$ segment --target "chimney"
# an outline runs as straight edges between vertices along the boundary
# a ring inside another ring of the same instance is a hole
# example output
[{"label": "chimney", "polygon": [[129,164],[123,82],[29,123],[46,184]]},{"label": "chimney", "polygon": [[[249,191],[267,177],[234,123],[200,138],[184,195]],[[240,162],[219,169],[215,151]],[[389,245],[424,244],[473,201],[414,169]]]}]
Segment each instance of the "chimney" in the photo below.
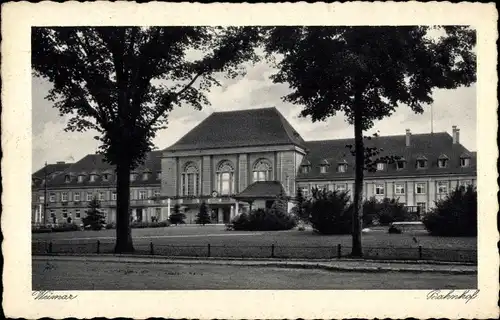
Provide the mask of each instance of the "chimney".
[{"label": "chimney", "polygon": [[411,143],[411,134],[410,129],[406,129],[406,147],[410,147]]},{"label": "chimney", "polygon": [[460,142],[459,137],[460,133],[460,129],[456,128],[458,127],[454,125],[453,127],[452,125],[452,130],[453,144],[459,144]]}]

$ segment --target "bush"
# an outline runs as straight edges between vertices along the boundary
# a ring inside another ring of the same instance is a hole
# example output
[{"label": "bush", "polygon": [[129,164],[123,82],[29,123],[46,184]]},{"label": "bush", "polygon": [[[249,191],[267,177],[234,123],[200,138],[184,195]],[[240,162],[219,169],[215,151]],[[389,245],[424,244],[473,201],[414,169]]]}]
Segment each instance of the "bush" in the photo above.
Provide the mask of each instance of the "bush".
[{"label": "bush", "polygon": [[80,230],[80,227],[77,225],[73,223],[64,223],[62,224],[54,225],[52,228],[52,232],[60,232],[71,231],[75,231]]},{"label": "bush", "polygon": [[322,234],[350,234],[352,229],[352,207],[349,203],[349,196],[347,192],[329,191],[324,190],[320,191],[313,192],[313,198],[309,200],[308,209],[310,212],[310,221],[314,230]]},{"label": "bush", "polygon": [[403,203],[399,203],[397,199],[393,199],[385,198],[381,201],[378,201],[373,197],[363,202],[363,226],[366,227],[376,224],[387,225],[393,222],[402,221],[413,221],[417,219],[417,216],[413,214],[408,212]]},{"label": "bush", "polygon": [[260,209],[254,210],[249,213],[243,213],[234,218],[232,222],[233,228],[235,230],[258,231],[290,230],[296,226],[296,220],[292,215],[288,214],[286,208],[287,204],[285,198],[277,198],[270,209]]},{"label": "bush", "polygon": [[107,223],[105,227],[105,229],[116,229],[116,225],[113,221],[113,223]]},{"label": "bush", "polygon": [[197,215],[196,222],[197,224],[201,224],[204,225],[211,222],[211,220],[210,216],[208,212],[208,208],[205,202],[203,202],[200,207]]},{"label": "bush", "polygon": [[474,187],[470,186],[466,188],[461,187],[456,189],[443,200],[436,202],[436,207],[427,213],[422,220],[426,228],[431,235],[440,236],[477,236],[477,192]]},{"label": "bush", "polygon": [[101,208],[100,203],[95,197],[89,204],[88,206],[88,210],[86,212],[87,216],[81,219],[84,226],[85,227],[90,226],[90,229],[95,230],[101,230],[105,224],[105,220],[104,215],[101,211],[100,208]]},{"label": "bush", "polygon": [[186,217],[185,214],[180,212],[180,206],[179,204],[175,204],[173,208],[173,212],[169,217],[169,222],[172,224],[183,224]]},{"label": "bush", "polygon": [[50,226],[42,225],[34,225],[33,227],[32,225],[31,232],[34,233],[48,233],[52,232],[52,228]]},{"label": "bush", "polygon": [[131,223],[131,228],[154,228],[167,227],[171,224],[167,221],[163,221],[159,222],[135,222]]}]

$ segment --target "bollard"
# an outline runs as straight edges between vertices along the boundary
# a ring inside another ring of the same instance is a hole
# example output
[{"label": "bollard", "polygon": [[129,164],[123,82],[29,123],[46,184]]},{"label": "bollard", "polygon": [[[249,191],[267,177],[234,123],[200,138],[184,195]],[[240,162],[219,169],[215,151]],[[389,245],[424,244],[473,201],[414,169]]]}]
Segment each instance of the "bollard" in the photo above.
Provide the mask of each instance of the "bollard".
[{"label": "bollard", "polygon": [[52,241],[49,242],[48,251],[50,253],[52,253],[53,245],[52,246]]},{"label": "bollard", "polygon": [[419,256],[420,261],[422,258],[422,247],[420,244],[418,248]]},{"label": "bollard", "polygon": [[100,252],[100,242],[101,241],[97,240],[97,249],[96,253],[99,254]]},{"label": "bollard", "polygon": [[337,247],[337,258],[341,258],[341,244],[338,244]]},{"label": "bollard", "polygon": [[150,245],[150,254],[153,255],[154,255],[154,250],[153,243],[151,240]]},{"label": "bollard", "polygon": [[273,243],[271,246],[271,258],[275,258],[275,246]]},{"label": "bollard", "polygon": [[207,257],[210,257],[211,253],[211,247],[209,243],[207,247],[208,248]]}]

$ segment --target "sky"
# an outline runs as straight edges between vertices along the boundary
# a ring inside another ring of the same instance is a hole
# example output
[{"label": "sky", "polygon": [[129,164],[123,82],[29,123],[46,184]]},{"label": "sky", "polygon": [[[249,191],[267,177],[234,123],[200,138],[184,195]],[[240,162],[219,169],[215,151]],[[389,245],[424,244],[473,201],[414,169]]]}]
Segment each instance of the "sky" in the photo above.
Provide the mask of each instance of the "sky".
[{"label": "sky", "polygon": [[[221,87],[213,87],[207,95],[211,105],[199,111],[189,106],[183,106],[173,110],[170,114],[168,127],[160,132],[154,140],[155,147],[161,150],[171,145],[213,112],[268,107],[276,107],[287,119],[305,140],[321,140],[353,137],[353,127],[347,124],[342,113],[327,119],[327,121],[313,123],[310,118],[299,118],[301,106],[283,102],[282,97],[290,92],[288,86],[283,84],[273,84],[268,77],[276,71],[264,61],[253,65],[246,65],[247,75],[234,79],[220,78]],[[45,99],[52,85],[49,81],[32,76],[32,162],[33,172],[44,166],[44,162],[53,163],[58,161],[75,162],[88,154],[96,152],[100,143],[94,139],[96,132],[64,132],[68,118],[61,117],[51,102]],[[450,90],[434,90],[433,95],[433,124],[434,132],[447,132],[451,134],[452,126],[456,125],[460,130],[460,142],[471,151],[476,151],[476,85]],[[376,122],[370,133],[378,130],[380,135],[395,135],[404,134],[406,129],[410,129],[412,133],[427,133],[431,131],[431,120],[430,105],[426,108],[423,114],[415,114],[407,106],[401,106],[392,116]]]}]

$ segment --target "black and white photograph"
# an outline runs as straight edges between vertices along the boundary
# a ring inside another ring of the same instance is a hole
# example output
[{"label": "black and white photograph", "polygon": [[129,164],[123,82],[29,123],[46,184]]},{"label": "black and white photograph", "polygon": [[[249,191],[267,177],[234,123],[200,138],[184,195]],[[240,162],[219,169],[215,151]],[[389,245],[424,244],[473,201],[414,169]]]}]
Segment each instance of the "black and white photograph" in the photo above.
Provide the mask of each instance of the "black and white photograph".
[{"label": "black and white photograph", "polygon": [[[481,157],[497,157],[497,150],[483,149],[484,140],[495,141],[478,124],[480,99],[478,67],[481,63],[479,26],[471,23],[358,24],[321,25],[316,23],[206,24],[116,23],[102,25],[78,23],[29,25],[30,66],[25,66],[31,120],[30,153],[26,154],[30,177],[30,212],[15,212],[30,221],[31,233],[21,235],[29,241],[31,273],[27,276],[33,303],[77,303],[85,293],[155,292],[187,295],[191,292],[236,295],[243,290],[276,294],[298,292],[370,293],[411,291],[439,311],[439,303],[477,306],[465,314],[480,315],[479,297],[486,291],[479,282],[478,269],[488,262],[480,258],[480,240],[488,213],[490,224],[499,208],[481,206],[483,177],[496,174],[487,167],[481,168]],[[495,102],[488,117],[495,117]]]}]

